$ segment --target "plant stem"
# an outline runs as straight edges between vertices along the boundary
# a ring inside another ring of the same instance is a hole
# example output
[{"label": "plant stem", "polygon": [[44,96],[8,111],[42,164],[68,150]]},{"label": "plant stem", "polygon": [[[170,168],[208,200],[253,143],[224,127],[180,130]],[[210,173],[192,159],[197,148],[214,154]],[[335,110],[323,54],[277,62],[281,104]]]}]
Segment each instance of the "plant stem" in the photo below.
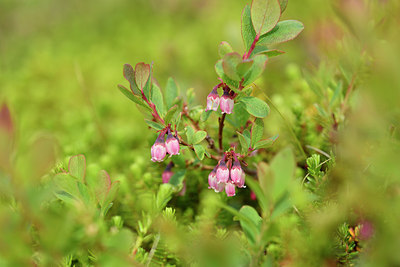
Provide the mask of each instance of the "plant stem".
[{"label": "plant stem", "polygon": [[258,42],[260,36],[258,35],[257,34],[248,52],[243,55],[243,60],[245,60],[249,58],[255,47],[257,42]]},{"label": "plant stem", "polygon": [[223,151],[223,143],[222,145],[223,133],[224,122],[226,115],[226,113],[223,113],[221,117],[219,119],[219,131],[218,135],[219,141],[219,147],[220,151]]},{"label": "plant stem", "polygon": [[154,104],[150,102],[144,94],[143,89],[141,92],[143,100],[147,101],[146,102],[153,111],[152,114],[153,117],[157,120],[164,125],[165,125],[165,122],[159,115]]},{"label": "plant stem", "polygon": [[222,152],[218,150],[215,146],[215,142],[213,139],[208,133],[205,129],[201,129],[199,125],[198,121],[196,121],[188,114],[186,106],[185,107],[184,105],[182,114],[189,119],[192,124],[196,130],[197,131],[202,130],[206,132],[207,133],[207,137],[206,135],[205,139],[208,143],[209,144],[209,148],[214,150],[218,153]]},{"label": "plant stem", "polygon": [[153,245],[150,252],[149,251],[148,259],[146,265],[146,266],[150,266],[150,265],[152,258],[153,257],[158,245],[160,238],[160,234],[158,233],[155,238],[154,243],[153,241]]}]

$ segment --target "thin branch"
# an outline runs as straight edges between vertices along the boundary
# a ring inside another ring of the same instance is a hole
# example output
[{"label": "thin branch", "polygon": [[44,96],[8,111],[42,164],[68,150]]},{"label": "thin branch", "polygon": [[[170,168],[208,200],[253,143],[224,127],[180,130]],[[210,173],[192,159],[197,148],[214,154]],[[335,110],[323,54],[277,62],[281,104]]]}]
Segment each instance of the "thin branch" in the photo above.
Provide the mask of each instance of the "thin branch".
[{"label": "thin branch", "polygon": [[223,143],[222,145],[223,133],[224,122],[226,115],[226,113],[223,113],[221,117],[219,119],[219,131],[218,135],[219,141],[219,147],[220,151],[223,151]]},{"label": "thin branch", "polygon": [[260,36],[258,35],[257,34],[248,52],[243,55],[243,60],[245,60],[249,58],[255,47],[257,42],[258,42]]},{"label": "thin branch", "polygon": [[218,153],[220,153],[220,152],[215,146],[215,142],[213,139],[208,133],[205,129],[201,129],[199,125],[199,122],[194,120],[189,114],[188,115],[187,109],[185,105],[183,108],[182,114],[189,119],[192,124],[196,130],[197,131],[201,130],[206,132],[207,133],[207,137],[206,135],[205,139],[208,143],[209,144],[209,148],[214,150]]},{"label": "thin branch", "polygon": [[332,157],[327,153],[315,147],[308,145],[306,145],[306,147],[315,151],[325,156],[329,159]]},{"label": "thin branch", "polygon": [[149,266],[157,248],[160,238],[160,234],[158,233],[155,238],[154,243],[153,241],[153,245],[150,252],[149,251],[148,259],[146,265],[147,266]]}]

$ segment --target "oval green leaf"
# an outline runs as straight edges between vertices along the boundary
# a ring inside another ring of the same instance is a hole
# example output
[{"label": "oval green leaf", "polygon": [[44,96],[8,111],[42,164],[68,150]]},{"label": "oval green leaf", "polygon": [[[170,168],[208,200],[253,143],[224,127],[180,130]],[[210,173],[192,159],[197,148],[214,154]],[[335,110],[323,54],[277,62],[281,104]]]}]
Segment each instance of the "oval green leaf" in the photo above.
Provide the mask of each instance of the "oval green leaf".
[{"label": "oval green leaf", "polygon": [[239,100],[244,104],[246,109],[248,113],[254,116],[259,118],[263,118],[267,116],[269,113],[270,109],[267,103],[266,103],[262,100],[258,98],[249,96],[251,97],[244,97]]}]

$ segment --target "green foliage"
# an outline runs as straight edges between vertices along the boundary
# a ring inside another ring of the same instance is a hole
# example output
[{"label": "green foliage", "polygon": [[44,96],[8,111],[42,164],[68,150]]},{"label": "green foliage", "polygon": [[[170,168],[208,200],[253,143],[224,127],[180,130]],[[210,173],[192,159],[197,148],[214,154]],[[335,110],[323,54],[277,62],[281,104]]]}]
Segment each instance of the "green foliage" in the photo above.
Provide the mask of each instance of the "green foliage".
[{"label": "green foliage", "polygon": [[[40,0],[27,4],[23,2],[0,2],[0,30],[2,34],[0,87],[2,91],[0,114],[0,226],[3,230],[0,239],[0,266],[357,266],[398,266],[399,222],[399,100],[397,57],[399,59],[398,4],[393,1],[329,1],[323,5],[316,1],[255,1],[244,8],[242,15],[242,47],[232,26],[239,23],[239,13],[243,3],[228,1],[198,5],[190,1],[118,1],[111,5],[105,1],[52,3]],[[224,192],[217,194],[208,188],[207,176],[225,151],[237,153],[242,167],[246,172],[246,188],[236,188],[236,196],[227,198]],[[220,81],[219,97],[226,84],[235,102],[233,113],[226,115],[222,133],[222,153],[219,145],[220,111],[205,111],[206,95]],[[169,125],[182,143],[179,155],[168,156],[160,163],[150,162],[150,148],[159,132]],[[299,40],[279,45],[298,36],[305,26],[290,18],[301,18],[308,31]],[[123,100],[113,88],[119,77],[126,82],[117,88],[132,102]],[[168,183],[162,184],[162,175],[167,166],[171,166],[172,175]],[[134,67],[125,63],[122,76],[120,67],[125,61],[141,62]],[[218,57],[215,67],[219,80],[211,67]],[[284,11],[286,20],[278,21]],[[229,44],[220,38],[228,38]]]},{"label": "green foliage", "polygon": [[280,4],[278,0],[253,0],[251,6],[251,17],[254,28],[257,35],[260,36],[267,33],[273,29],[276,25],[280,18],[281,12]]},{"label": "green foliage", "polygon": [[247,112],[252,115],[258,118],[262,118],[266,117],[269,113],[270,109],[268,105],[263,101],[258,98],[254,97],[244,97],[239,100],[244,104],[244,105]]}]

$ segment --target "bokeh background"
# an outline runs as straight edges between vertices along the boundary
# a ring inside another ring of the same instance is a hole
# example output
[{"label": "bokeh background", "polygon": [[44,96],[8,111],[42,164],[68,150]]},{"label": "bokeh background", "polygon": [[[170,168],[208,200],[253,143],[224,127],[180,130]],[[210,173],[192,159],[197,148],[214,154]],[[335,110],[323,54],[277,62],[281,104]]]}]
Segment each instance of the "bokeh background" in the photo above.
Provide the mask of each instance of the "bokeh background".
[{"label": "bokeh background", "polygon": [[[16,130],[17,157],[23,154],[39,135],[53,140],[57,147],[56,155],[47,170],[65,167],[71,155],[82,154],[86,156],[88,173],[94,173],[101,169],[107,170],[114,179],[122,181],[116,204],[111,210],[106,225],[111,217],[116,226],[121,217],[126,231],[115,239],[108,238],[109,228],[101,226],[97,238],[89,230],[98,220],[71,209],[64,213],[56,209],[44,217],[54,229],[41,228],[41,246],[27,241],[25,218],[16,215],[5,206],[19,207],[4,200],[0,210],[1,232],[10,230],[0,238],[0,266],[27,266],[26,255],[34,254],[39,260],[52,266],[56,262],[62,266],[72,266],[71,262],[84,251],[92,251],[94,259],[110,267],[133,263],[120,255],[138,244],[138,220],[144,221],[143,211],[148,211],[161,182],[162,167],[150,162],[150,148],[155,138],[154,130],[148,129],[136,107],[117,90],[117,84],[127,84],[122,75],[123,63],[135,64],[142,61],[154,64],[154,75],[163,88],[169,76],[175,77],[183,95],[188,88],[194,88],[198,104],[204,105],[207,94],[218,81],[214,69],[218,56],[218,43],[228,41],[236,51],[244,53],[240,30],[241,12],[247,1],[231,0],[162,0],[108,1],[0,0],[0,102],[9,105]],[[331,252],[332,233],[346,221],[344,232],[363,221],[372,224],[376,237],[357,263],[366,266],[395,266],[399,264],[400,233],[397,227],[400,217],[399,169],[400,81],[398,62],[400,55],[399,17],[400,1],[368,0],[291,0],[282,18],[300,20],[306,27],[299,37],[278,47],[287,53],[269,60],[265,73],[258,81],[256,95],[267,95],[275,107],[265,122],[265,136],[281,135],[263,160],[268,161],[285,146],[292,146],[299,167],[296,173],[300,180],[306,175],[305,163],[293,137],[294,131],[308,157],[320,150],[336,157],[336,167],[326,167],[328,184],[319,194],[318,202],[304,208],[304,222],[287,216],[280,228],[281,238],[277,244],[285,244],[276,254],[281,263],[291,266],[331,266],[350,263],[354,255],[347,251],[341,256]],[[230,213],[207,210],[206,173],[200,172],[193,187],[188,181],[187,198],[173,197],[172,204],[182,225],[201,221],[196,237],[204,247],[188,250],[201,258],[212,258],[209,245],[216,240],[207,235],[210,226],[201,222],[215,220],[220,229],[216,236],[226,236],[224,228],[240,229]],[[48,192],[27,189],[37,184],[24,179],[20,194],[31,200],[32,216],[41,217],[42,200],[48,198]],[[249,202],[249,191],[228,203],[237,209],[245,202],[257,207],[256,202]],[[168,237],[162,242],[184,245],[194,236]],[[139,249],[143,262],[156,237],[152,236]],[[180,265],[191,261],[182,256],[180,261],[170,260],[165,252],[159,258]],[[238,251],[219,240],[215,246],[222,251]],[[123,246],[102,258],[94,252]],[[29,166],[18,165],[28,180]],[[330,101],[339,83],[341,88],[335,101]],[[240,237],[230,236],[232,244],[239,244]],[[54,234],[60,234],[60,240],[52,247]],[[43,254],[36,255],[30,250],[31,245]],[[223,266],[214,261],[206,266]],[[308,225],[307,231],[302,232],[304,225]],[[2,189],[9,185],[2,181]],[[235,262],[240,267],[242,258]]]}]

